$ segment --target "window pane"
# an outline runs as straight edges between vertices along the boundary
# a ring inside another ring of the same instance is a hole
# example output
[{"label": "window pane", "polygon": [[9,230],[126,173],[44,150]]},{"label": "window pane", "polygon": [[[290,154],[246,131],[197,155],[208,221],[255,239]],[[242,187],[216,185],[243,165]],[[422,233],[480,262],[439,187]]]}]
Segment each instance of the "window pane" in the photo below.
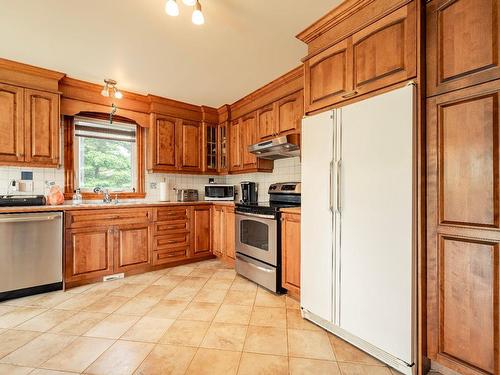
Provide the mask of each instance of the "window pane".
[{"label": "window pane", "polygon": [[135,143],[129,142],[95,138],[79,137],[80,141],[80,145],[79,149],[80,153],[80,188],[87,189],[92,189],[97,186],[114,190],[125,190],[130,191],[134,186],[132,170],[133,166],[133,159]]}]

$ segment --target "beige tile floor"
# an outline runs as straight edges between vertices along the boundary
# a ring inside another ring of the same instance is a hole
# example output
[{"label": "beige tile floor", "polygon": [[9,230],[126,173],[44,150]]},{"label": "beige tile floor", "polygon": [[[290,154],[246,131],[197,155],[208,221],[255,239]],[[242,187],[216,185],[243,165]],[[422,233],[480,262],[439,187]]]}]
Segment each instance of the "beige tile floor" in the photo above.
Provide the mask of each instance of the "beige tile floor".
[{"label": "beige tile floor", "polygon": [[208,374],[212,375],[251,374],[270,374],[396,375],[389,368],[343,341],[301,318],[298,302],[285,296],[276,296],[241,277],[218,261],[212,260],[129,277],[120,280],[83,286],[64,292],[55,292],[0,303],[0,374],[64,375],[77,373],[103,375],[140,374]]}]

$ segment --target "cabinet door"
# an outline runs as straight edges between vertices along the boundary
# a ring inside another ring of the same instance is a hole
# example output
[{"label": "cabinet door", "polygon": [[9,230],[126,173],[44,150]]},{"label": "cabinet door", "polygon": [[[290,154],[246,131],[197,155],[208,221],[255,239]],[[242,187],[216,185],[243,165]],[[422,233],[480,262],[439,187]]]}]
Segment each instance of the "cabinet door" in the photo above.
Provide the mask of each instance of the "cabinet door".
[{"label": "cabinet door", "polygon": [[269,105],[264,107],[258,110],[257,117],[257,126],[260,140],[264,140],[276,136],[277,132],[276,119],[276,108],[273,103]]},{"label": "cabinet door", "polygon": [[427,94],[430,96],[500,78],[500,5],[498,0],[435,0],[427,3]]},{"label": "cabinet door", "polygon": [[218,159],[219,149],[218,134],[219,132],[218,125],[214,124],[204,123],[203,126],[203,153],[204,157],[203,166],[203,172],[209,172],[216,173],[218,169]]},{"label": "cabinet door", "polygon": [[277,102],[277,130],[279,134],[292,133],[300,130],[301,123],[304,113],[303,94],[303,90],[288,96],[282,99]]},{"label": "cabinet door", "polygon": [[22,162],[24,159],[24,144],[23,103],[23,89],[15,86],[0,84],[0,163],[17,162]]},{"label": "cabinet door", "polygon": [[196,257],[198,256],[209,255],[211,248],[211,223],[210,206],[194,206],[192,212],[191,222],[192,238],[191,245],[192,243],[192,256]]},{"label": "cabinet door", "polygon": [[113,273],[113,246],[114,228],[103,226],[101,227],[90,227],[66,230],[65,237],[65,282],[69,282],[95,279]]},{"label": "cabinet door", "polygon": [[229,165],[230,171],[236,171],[242,169],[241,140],[241,119],[232,121],[229,131]]},{"label": "cabinet door", "polygon": [[500,179],[500,134],[498,112],[498,104],[500,100],[500,80],[433,97],[427,101],[428,184],[427,189],[427,260],[428,354],[430,358],[461,374],[498,374],[500,367],[500,317],[499,312],[500,304]]},{"label": "cabinet door", "polygon": [[134,269],[143,268],[151,263],[151,228],[148,223],[137,223],[139,224],[120,225],[115,227],[115,233],[114,264],[114,272],[125,272]]},{"label": "cabinet door", "polygon": [[228,147],[229,149],[228,142],[229,144],[228,135],[228,127],[227,123],[223,123],[218,125],[218,137],[217,156],[218,160],[217,165],[217,173],[226,173],[228,170],[229,163]]},{"label": "cabinet door", "polygon": [[214,255],[221,256],[223,255],[223,247],[221,235],[222,228],[223,222],[223,209],[219,206],[213,206],[212,209],[212,250]]},{"label": "cabinet door", "polygon": [[254,168],[257,166],[257,160],[256,156],[248,151],[248,146],[255,144],[257,141],[257,129],[256,127],[257,123],[256,114],[252,113],[243,117],[241,126],[242,126],[241,133],[242,131],[242,165],[243,169]]},{"label": "cabinet door", "polygon": [[179,140],[177,126],[176,124],[177,120],[173,118],[156,116],[153,115],[153,119],[150,131],[151,162],[150,169],[161,171],[176,171],[178,168],[178,162],[177,158],[178,152],[178,144]]},{"label": "cabinet door", "polygon": [[305,78],[305,99],[306,111],[308,112],[323,108],[334,104],[343,100],[345,95],[349,95],[353,90],[352,69],[352,56],[351,39],[349,38],[336,44],[324,51],[306,61],[304,66]]},{"label": "cabinet door", "polygon": [[300,229],[300,215],[294,214],[283,214],[282,221],[282,281],[283,287],[287,289],[292,294],[298,297],[300,293]]},{"label": "cabinet door", "polygon": [[25,114],[24,118],[25,124],[25,147],[26,153],[25,162],[37,165],[57,166],[60,163],[59,158],[60,145],[59,138],[59,95],[35,90],[25,89]]},{"label": "cabinet door", "polygon": [[352,40],[353,45],[352,60],[354,94],[359,95],[373,91],[412,78],[416,76],[416,22],[415,1],[397,10],[353,35]]},{"label": "cabinet door", "polygon": [[200,172],[202,171],[202,149],[201,145],[202,135],[202,128],[201,123],[192,121],[182,120],[180,124],[181,128],[181,133],[182,143],[181,150],[180,169],[187,171]]},{"label": "cabinet door", "polygon": [[224,229],[223,238],[225,242],[225,255],[230,258],[234,260],[235,258],[235,216],[234,207],[224,207],[223,215],[224,219],[223,223],[224,225]]}]

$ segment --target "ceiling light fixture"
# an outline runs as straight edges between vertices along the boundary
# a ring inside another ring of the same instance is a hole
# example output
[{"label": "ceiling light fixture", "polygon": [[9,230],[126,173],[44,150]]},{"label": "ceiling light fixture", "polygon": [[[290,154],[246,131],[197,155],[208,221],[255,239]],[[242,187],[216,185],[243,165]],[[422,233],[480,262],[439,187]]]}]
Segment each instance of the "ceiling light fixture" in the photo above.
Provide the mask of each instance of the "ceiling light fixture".
[{"label": "ceiling light fixture", "polygon": [[110,91],[112,91],[112,94],[114,98],[118,99],[122,99],[123,95],[121,91],[119,91],[117,87],[116,88],[117,83],[115,80],[111,79],[104,79],[105,84],[101,92],[101,95],[105,97],[110,97]]},{"label": "ceiling light fixture", "polygon": [[178,16],[179,14],[179,8],[176,2],[176,0],[167,0],[166,4],[165,5],[165,10],[168,15],[173,16]]},{"label": "ceiling light fixture", "polygon": [[197,25],[200,25],[204,24],[204,17],[202,11],[201,5],[199,1],[197,0],[195,6],[194,5],[194,10],[192,16],[192,22]]},{"label": "ceiling light fixture", "polygon": [[[187,6],[193,6],[194,8],[192,15],[192,20],[193,24],[200,25],[204,24],[205,22],[204,16],[202,12],[202,8],[199,0],[182,0],[183,4]],[[179,8],[176,0],[167,0],[165,4],[165,10],[168,15],[173,16],[179,16]]]}]

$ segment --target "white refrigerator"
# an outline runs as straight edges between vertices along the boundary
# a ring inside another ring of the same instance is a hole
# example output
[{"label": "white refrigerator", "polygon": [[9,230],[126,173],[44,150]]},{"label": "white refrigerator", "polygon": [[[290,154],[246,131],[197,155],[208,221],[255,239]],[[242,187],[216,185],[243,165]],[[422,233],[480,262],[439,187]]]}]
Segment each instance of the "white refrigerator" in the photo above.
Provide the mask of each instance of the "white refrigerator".
[{"label": "white refrigerator", "polygon": [[413,246],[413,147],[415,88],[412,83],[405,87],[347,106],[304,118],[302,123],[301,288],[301,306],[304,317],[314,322],[405,374],[413,374],[416,343],[416,289],[415,256]]}]

